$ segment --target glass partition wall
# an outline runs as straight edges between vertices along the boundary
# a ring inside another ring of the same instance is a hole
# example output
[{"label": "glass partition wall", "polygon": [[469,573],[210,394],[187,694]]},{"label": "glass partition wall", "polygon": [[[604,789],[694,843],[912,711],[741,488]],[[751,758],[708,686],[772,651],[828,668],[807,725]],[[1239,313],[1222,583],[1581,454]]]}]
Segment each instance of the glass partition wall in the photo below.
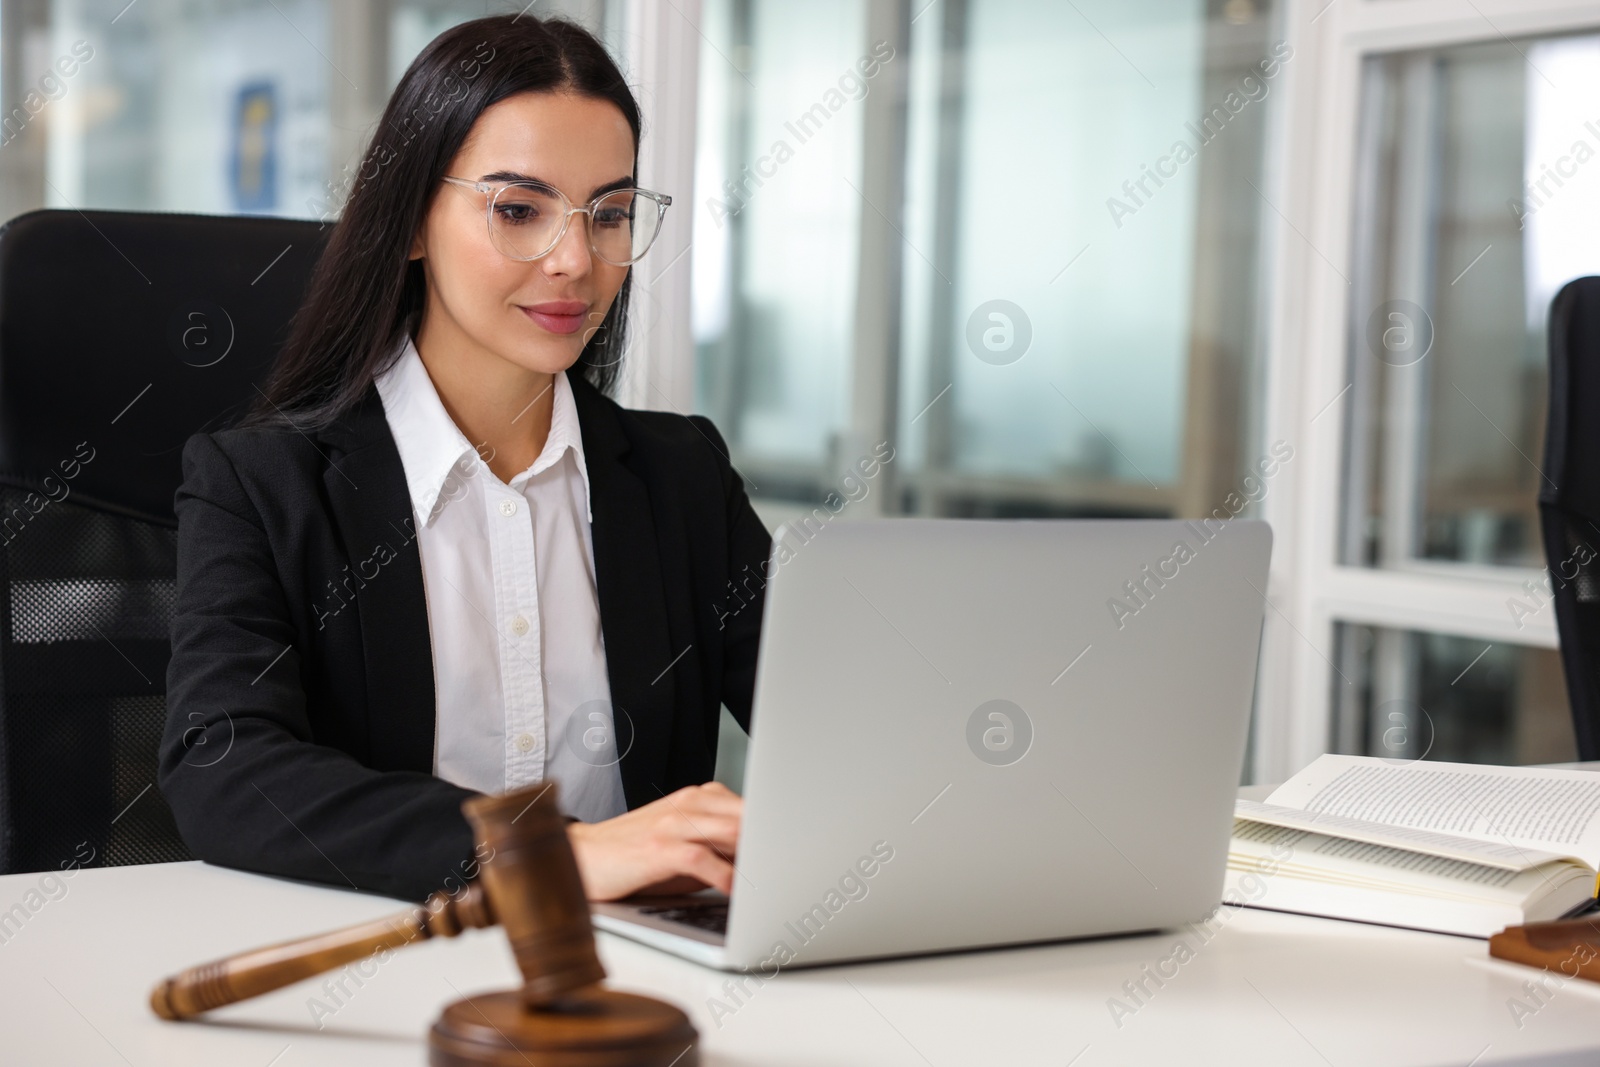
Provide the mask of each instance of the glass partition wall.
[{"label": "glass partition wall", "polygon": [[881,442],[894,456],[851,510],[860,515],[1201,515],[1225,504],[1264,451],[1257,414],[1264,271],[1262,231],[1265,147],[1275,89],[1295,51],[1274,35],[1275,11],[1269,2],[981,0],[829,0],[800,6],[773,0],[705,0],[693,267],[698,406],[724,427],[738,465],[771,516],[794,516],[847,495],[841,478]]}]

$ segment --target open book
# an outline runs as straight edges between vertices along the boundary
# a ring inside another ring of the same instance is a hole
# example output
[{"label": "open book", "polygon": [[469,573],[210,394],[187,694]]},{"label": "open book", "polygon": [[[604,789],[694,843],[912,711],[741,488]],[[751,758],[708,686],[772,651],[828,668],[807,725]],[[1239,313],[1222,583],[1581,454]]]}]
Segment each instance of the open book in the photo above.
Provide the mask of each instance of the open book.
[{"label": "open book", "polygon": [[1329,754],[1320,757],[1270,795],[1266,803],[1238,800],[1223,899],[1230,903],[1487,938],[1509,925],[1561,917],[1600,891],[1600,772],[1390,760]]}]

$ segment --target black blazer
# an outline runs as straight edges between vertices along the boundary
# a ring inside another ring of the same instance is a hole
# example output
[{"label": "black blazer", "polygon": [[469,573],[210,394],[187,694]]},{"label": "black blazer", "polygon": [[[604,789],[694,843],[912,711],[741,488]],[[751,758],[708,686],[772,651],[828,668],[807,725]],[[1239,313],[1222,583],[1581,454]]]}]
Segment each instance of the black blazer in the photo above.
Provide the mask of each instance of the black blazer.
[{"label": "black blazer", "polygon": [[[400,457],[374,385],[357,409],[323,432],[308,435],[289,428],[241,428],[192,435],[182,453],[184,480],[174,499],[178,520],[177,589],[159,784],[194,855],[209,862],[420,900],[471,875],[474,841],[459,804],[473,792],[432,776],[436,703],[429,627],[413,512]],[[721,703],[748,732],[770,534],[756,515],[716,428],[706,417],[624,409],[569,370],[591,484],[594,567],[612,703],[627,714],[617,716],[621,776],[629,809],[713,776]]]}]

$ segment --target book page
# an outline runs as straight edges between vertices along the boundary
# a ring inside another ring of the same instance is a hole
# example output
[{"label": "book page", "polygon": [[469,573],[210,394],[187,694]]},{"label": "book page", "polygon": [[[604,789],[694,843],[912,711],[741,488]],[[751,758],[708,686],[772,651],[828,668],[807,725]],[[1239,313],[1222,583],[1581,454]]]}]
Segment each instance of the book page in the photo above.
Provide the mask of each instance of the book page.
[{"label": "book page", "polygon": [[[1283,875],[1333,884],[1360,884],[1393,892],[1416,892],[1440,896],[1462,895],[1482,899],[1520,900],[1527,889],[1521,877],[1526,871],[1438,856],[1429,853],[1251,821],[1236,822],[1229,858],[1230,866],[1248,869],[1253,861],[1266,880]],[[1536,872],[1526,885],[1537,885],[1543,872]],[[1280,859],[1271,864],[1274,846]]]},{"label": "book page", "polygon": [[1463,861],[1253,821],[1237,818],[1227,863],[1223,895],[1225,903],[1409,927],[1486,938],[1509,925],[1559,917],[1588,897],[1594,875],[1575,860],[1561,859],[1521,871]]},{"label": "book page", "polygon": [[1422,761],[1398,763],[1379,758],[1324,754],[1270,795],[1268,804],[1391,826],[1439,832],[1480,841],[1573,857],[1592,867],[1600,867],[1600,772],[1464,764]]},{"label": "book page", "polygon": [[1453,835],[1357,820],[1338,815],[1310,812],[1259,802],[1236,800],[1235,818],[1282,827],[1291,828],[1348,840],[1405,850],[1513,871],[1523,870],[1559,859],[1566,855]]}]

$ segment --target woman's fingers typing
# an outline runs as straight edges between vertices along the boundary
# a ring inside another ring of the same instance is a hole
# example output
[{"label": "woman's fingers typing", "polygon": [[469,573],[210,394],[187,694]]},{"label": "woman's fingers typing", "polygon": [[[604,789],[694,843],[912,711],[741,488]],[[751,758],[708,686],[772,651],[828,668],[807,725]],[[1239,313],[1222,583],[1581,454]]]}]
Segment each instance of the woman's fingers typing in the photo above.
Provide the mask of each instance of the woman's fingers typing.
[{"label": "woman's fingers typing", "polygon": [[743,799],[719,783],[686,787],[615,818],[592,824],[575,823],[567,828],[588,898],[592,900],[613,900],[642,890],[680,892],[706,885],[731,892]]},{"label": "woman's fingers typing", "polygon": [[704,883],[725,893],[731,893],[734,871],[732,863],[710,848],[702,846],[695,846],[693,852],[688,855],[684,864],[687,868],[686,873]]}]

